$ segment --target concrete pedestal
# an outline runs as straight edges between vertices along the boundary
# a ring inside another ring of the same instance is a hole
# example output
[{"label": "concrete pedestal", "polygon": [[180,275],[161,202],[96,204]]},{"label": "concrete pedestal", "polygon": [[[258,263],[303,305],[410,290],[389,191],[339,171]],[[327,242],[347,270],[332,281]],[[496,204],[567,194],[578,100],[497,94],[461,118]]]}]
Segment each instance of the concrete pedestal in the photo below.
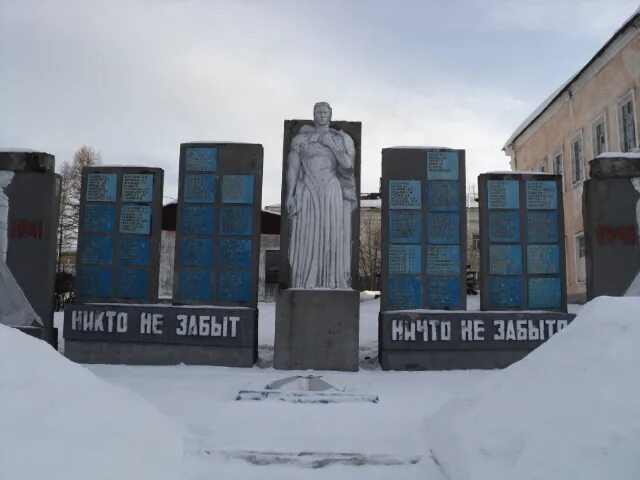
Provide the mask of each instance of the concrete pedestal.
[{"label": "concrete pedestal", "polygon": [[359,364],[359,292],[352,290],[321,290],[285,289],[277,293],[274,368],[287,370],[298,369],[357,371]]}]

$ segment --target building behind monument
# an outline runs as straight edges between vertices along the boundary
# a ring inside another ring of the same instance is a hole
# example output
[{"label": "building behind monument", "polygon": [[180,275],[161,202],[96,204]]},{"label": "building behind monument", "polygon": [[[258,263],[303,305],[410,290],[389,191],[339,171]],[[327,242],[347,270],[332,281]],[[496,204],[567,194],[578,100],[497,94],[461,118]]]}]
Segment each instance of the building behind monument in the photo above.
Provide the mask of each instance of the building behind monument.
[{"label": "building behind monument", "polygon": [[639,121],[637,99],[640,94],[640,9],[638,9],[613,35],[583,68],[539,106],[515,131],[505,144],[504,151],[511,159],[511,168],[516,171],[550,172],[563,175],[567,260],[567,288],[569,301],[580,301],[585,298],[586,288],[585,240],[582,210],[583,181],[589,177],[588,162],[604,152],[633,152],[639,150],[638,125]]}]

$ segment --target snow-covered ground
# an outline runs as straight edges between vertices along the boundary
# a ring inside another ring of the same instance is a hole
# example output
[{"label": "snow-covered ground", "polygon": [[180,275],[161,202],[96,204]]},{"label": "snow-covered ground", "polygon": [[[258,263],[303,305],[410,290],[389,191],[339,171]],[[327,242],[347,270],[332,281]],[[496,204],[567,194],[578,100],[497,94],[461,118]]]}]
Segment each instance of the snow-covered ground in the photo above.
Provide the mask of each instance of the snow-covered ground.
[{"label": "snow-covered ground", "polygon": [[[93,365],[89,370],[106,381],[138,393],[184,429],[185,461],[183,479],[299,479],[334,478],[363,479],[484,480],[490,478],[612,480],[640,478],[640,387],[636,386],[634,370],[640,361],[639,299],[601,299],[587,306],[575,322],[527,358],[504,371],[383,372],[376,365],[378,299],[361,302],[361,370],[357,373],[276,371],[270,367],[273,354],[274,304],[260,304],[260,362],[255,368],[242,369],[197,366],[146,367]],[[272,381],[294,374],[321,374],[325,380],[348,391],[379,395],[380,403],[296,404],[274,401],[234,401],[239,390],[260,389]],[[478,297],[470,297],[472,309]]]}]

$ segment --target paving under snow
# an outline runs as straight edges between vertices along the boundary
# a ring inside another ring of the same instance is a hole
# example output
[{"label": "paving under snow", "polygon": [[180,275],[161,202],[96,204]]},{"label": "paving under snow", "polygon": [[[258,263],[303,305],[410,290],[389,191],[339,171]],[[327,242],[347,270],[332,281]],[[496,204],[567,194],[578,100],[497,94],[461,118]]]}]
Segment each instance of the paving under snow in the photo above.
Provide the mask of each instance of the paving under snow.
[{"label": "paving under snow", "polygon": [[[260,304],[260,365],[245,369],[197,366],[147,367],[93,365],[88,370],[109,382],[138,392],[166,415],[184,426],[185,468],[179,479],[314,479],[318,478],[458,480],[515,478],[522,479],[627,479],[640,477],[640,390],[634,368],[639,362],[640,298],[601,299],[587,306],[575,323],[524,360],[503,371],[383,372],[376,365],[377,299],[361,303],[361,371],[356,373],[320,372],[285,372],[272,370],[274,304]],[[235,401],[238,390],[262,389],[268,382],[296,374],[320,374],[330,383],[351,392],[377,394],[380,403],[294,404],[277,401]],[[74,441],[74,448],[56,452],[66,462],[84,462],[82,453],[101,437],[87,427],[84,441]],[[38,424],[24,417],[12,427],[26,426],[22,441],[39,432]],[[128,418],[133,425],[149,412],[133,409],[128,413],[115,409],[122,418]],[[157,451],[170,448],[174,439],[154,433]],[[56,401],[64,405],[75,391],[70,383]],[[72,411],[88,414],[73,402]],[[49,474],[47,478],[76,478],[72,477]],[[131,475],[121,478],[159,478]],[[48,436],[39,445],[54,441]]]}]

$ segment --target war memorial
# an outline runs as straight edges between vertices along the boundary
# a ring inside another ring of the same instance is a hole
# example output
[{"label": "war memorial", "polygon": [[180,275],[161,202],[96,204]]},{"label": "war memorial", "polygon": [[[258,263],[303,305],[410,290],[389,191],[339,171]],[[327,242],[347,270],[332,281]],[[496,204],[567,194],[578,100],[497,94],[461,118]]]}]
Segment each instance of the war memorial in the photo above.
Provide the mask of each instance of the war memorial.
[{"label": "war memorial", "polygon": [[[180,148],[173,296],[170,300],[157,298],[164,171],[153,167],[88,167],[82,173],[75,302],[66,306],[64,317],[65,355],[81,363],[165,364],[202,364],[247,367],[257,362],[258,298],[263,151],[260,144],[217,142],[181,143]],[[478,180],[480,215],[480,310],[469,310],[466,302],[467,222],[465,150],[439,147],[389,147],[382,150],[381,290],[378,359],[385,370],[500,368],[517,361],[567,325],[575,317],[567,311],[562,177],[540,173],[498,172],[481,174]],[[355,370],[359,369],[359,208],[362,123],[333,120],[331,105],[320,101],[313,108],[313,119],[284,121],[279,286],[276,302],[274,369]],[[52,304],[59,195],[52,154],[8,151],[0,153],[0,280],[7,294],[0,307],[0,321],[54,343]],[[591,162],[591,177],[583,186],[589,298],[601,295],[637,295],[640,179],[637,158],[604,156]]]}]

